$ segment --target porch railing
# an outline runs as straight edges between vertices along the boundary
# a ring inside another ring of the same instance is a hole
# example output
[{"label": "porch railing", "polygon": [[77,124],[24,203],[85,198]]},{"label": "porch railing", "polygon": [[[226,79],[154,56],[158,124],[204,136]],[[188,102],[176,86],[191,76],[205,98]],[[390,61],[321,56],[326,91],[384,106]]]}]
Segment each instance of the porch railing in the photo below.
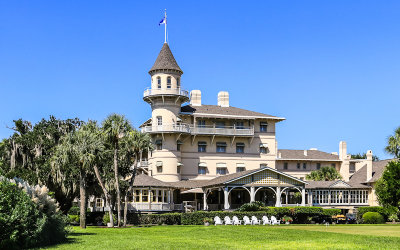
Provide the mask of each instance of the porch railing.
[{"label": "porch railing", "polygon": [[161,124],[163,125],[158,125],[146,126],[142,127],[142,132],[144,133],[148,133],[167,132],[175,132],[190,133],[190,126],[187,124]]},{"label": "porch railing", "polygon": [[181,88],[175,89],[170,88],[164,89],[156,89],[148,88],[144,91],[143,96],[144,97],[146,97],[160,95],[174,95],[181,96],[189,98],[189,93],[187,90],[179,89]]},{"label": "porch railing", "polygon": [[242,136],[250,136],[254,135],[254,127],[243,127],[227,126],[223,127],[207,126],[191,126],[190,129],[192,134],[217,135],[221,135]]}]

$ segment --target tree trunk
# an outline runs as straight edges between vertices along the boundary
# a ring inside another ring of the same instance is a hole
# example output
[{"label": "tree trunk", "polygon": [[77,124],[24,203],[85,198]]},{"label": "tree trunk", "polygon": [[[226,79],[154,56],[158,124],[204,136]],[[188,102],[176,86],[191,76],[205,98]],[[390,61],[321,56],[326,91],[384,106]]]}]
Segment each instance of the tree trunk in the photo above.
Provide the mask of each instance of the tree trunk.
[{"label": "tree trunk", "polygon": [[86,228],[86,209],[87,201],[86,192],[86,188],[85,179],[82,172],[80,174],[80,227],[82,228]]},{"label": "tree trunk", "polygon": [[106,189],[104,184],[102,181],[97,165],[94,165],[94,168],[95,174],[100,186],[101,186],[103,192],[106,200],[106,205],[108,206],[109,210],[110,222],[113,228],[114,225],[113,216],[113,215],[111,203],[111,198],[108,193],[107,189]]},{"label": "tree trunk", "polygon": [[125,195],[124,200],[125,201],[124,208],[124,213],[123,218],[124,216],[123,222],[123,226],[126,227],[127,215],[128,199],[129,189],[131,188],[129,188]]},{"label": "tree trunk", "polygon": [[119,185],[118,168],[118,159],[117,161],[118,154],[118,150],[117,145],[115,145],[114,154],[114,173],[116,189],[117,197],[117,227],[120,227],[121,223],[121,201]]}]

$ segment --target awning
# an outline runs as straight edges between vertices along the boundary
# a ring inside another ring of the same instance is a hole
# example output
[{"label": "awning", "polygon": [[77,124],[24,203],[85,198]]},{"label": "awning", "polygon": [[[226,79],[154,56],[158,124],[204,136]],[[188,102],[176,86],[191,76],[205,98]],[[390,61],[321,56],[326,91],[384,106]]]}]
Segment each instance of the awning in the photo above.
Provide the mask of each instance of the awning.
[{"label": "awning", "polygon": [[226,148],[227,144],[226,142],[217,142],[216,145],[219,146],[225,146]]},{"label": "awning", "polygon": [[218,168],[226,168],[226,163],[217,163],[216,166]]},{"label": "awning", "polygon": [[184,143],[182,141],[178,140],[177,143],[178,145],[182,145]]},{"label": "awning", "polygon": [[183,164],[179,162],[178,161],[177,166],[183,166]]},{"label": "awning", "polygon": [[201,162],[197,165],[200,167],[207,167],[207,164],[205,162]]},{"label": "awning", "polygon": [[198,145],[202,146],[206,146],[207,144],[207,142],[201,141],[200,142],[199,140]]},{"label": "awning", "polygon": [[157,167],[163,166],[163,162],[161,161],[157,161],[156,164]]},{"label": "awning", "polygon": [[243,163],[237,163],[236,166],[239,167],[245,167],[245,164]]},{"label": "awning", "polygon": [[245,145],[246,144],[242,142],[238,142],[237,144],[236,142],[236,146],[240,146],[244,147]]},{"label": "awning", "polygon": [[181,194],[192,193],[203,193],[203,192],[202,188],[195,188],[185,191],[181,192]]},{"label": "awning", "polygon": [[268,146],[268,144],[266,143],[260,143],[260,148],[267,148]]}]

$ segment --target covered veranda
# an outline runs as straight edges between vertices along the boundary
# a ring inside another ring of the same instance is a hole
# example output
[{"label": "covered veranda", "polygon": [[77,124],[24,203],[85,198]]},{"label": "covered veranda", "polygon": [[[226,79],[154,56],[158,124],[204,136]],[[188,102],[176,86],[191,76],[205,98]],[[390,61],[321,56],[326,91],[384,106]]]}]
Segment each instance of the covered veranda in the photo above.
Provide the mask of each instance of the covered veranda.
[{"label": "covered veranda", "polygon": [[[304,206],[308,205],[305,188],[306,182],[272,168],[266,167],[258,169],[246,171],[218,177],[212,180],[202,187],[203,193],[203,210],[226,210],[235,209],[246,203],[258,201],[262,202],[267,206],[273,206],[277,207],[286,206]],[[298,192],[297,199],[292,195]]]}]

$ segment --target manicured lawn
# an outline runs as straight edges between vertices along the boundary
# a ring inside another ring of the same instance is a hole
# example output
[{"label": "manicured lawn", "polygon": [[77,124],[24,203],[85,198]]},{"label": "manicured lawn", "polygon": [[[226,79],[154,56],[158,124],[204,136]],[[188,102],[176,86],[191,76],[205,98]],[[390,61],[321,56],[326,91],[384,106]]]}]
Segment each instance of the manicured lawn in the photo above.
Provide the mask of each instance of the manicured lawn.
[{"label": "manicured lawn", "polygon": [[342,249],[346,248],[371,249],[395,249],[400,247],[400,226],[394,225],[339,225],[327,227],[320,225],[283,225],[279,226],[211,226],[207,227],[201,226],[157,226],[151,227],[114,229],[90,227],[85,230],[74,228],[73,233],[69,238],[67,243],[51,247],[61,249],[166,249],[216,249],[251,249],[255,248],[282,249],[304,248],[317,249]]}]

